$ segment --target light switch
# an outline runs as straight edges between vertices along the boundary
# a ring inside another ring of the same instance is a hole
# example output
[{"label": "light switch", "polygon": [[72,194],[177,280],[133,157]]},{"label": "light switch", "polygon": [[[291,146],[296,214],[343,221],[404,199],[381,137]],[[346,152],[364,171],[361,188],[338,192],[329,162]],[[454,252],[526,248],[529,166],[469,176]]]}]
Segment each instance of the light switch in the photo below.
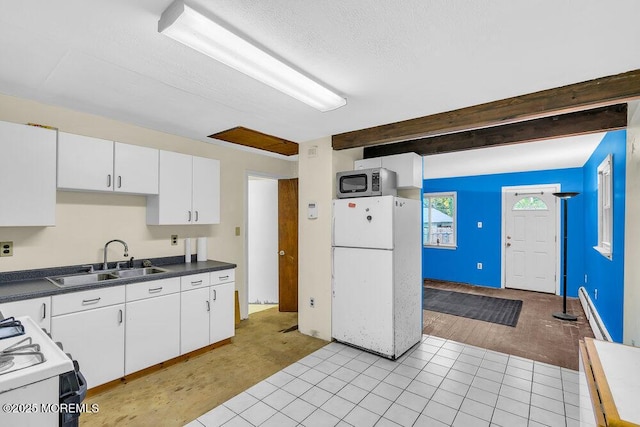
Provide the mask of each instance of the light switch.
[{"label": "light switch", "polygon": [[483,227],[483,223],[480,221],[478,221],[477,224],[477,228],[479,228],[479,229]]},{"label": "light switch", "polygon": [[235,227],[235,234],[236,236],[240,236],[240,227]]}]

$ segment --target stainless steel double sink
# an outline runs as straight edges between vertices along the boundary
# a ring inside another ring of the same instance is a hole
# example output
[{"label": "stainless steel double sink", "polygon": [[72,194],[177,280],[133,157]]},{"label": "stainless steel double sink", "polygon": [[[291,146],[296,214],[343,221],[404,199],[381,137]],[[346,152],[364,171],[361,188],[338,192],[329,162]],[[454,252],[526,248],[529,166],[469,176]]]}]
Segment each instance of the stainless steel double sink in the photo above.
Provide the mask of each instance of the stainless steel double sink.
[{"label": "stainless steel double sink", "polygon": [[94,272],[79,273],[75,274],[46,277],[50,282],[57,286],[62,288],[85,285],[100,282],[127,278],[131,278],[169,272],[167,270],[156,267],[145,267],[141,268],[137,268],[116,270],[110,270]]}]

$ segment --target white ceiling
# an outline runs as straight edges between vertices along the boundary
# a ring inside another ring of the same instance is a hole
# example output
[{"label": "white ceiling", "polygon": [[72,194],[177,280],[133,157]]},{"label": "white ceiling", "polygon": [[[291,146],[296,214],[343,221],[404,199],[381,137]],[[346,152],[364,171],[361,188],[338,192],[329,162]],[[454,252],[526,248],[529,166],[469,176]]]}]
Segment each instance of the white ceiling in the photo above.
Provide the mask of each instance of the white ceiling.
[{"label": "white ceiling", "polygon": [[188,3],[202,11],[219,17],[223,22],[347,98],[347,106],[324,114],[157,33],[157,20],[172,0],[24,0],[0,2],[0,92],[103,116],[178,135],[211,142],[206,136],[238,125],[297,142],[492,101],[640,68],[638,51],[640,2],[636,0],[533,0],[518,2],[511,0],[403,0],[286,1],[282,0],[194,0]]}]

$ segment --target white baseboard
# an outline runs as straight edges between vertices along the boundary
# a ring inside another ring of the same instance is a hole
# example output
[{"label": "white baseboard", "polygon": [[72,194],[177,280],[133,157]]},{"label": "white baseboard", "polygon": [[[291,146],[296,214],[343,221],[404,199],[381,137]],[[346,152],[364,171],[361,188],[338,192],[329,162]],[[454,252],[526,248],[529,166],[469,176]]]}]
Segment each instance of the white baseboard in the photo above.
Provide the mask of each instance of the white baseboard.
[{"label": "white baseboard", "polygon": [[579,298],[586,316],[593,331],[594,335],[597,339],[609,341],[613,341],[608,331],[591,300],[588,293],[584,287],[579,287]]}]

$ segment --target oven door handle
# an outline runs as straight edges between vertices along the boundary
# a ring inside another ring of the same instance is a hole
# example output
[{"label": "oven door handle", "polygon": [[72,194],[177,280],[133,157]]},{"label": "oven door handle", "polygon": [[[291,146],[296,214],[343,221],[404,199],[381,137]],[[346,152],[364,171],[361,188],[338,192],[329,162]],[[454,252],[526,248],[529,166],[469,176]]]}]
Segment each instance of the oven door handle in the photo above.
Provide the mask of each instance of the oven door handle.
[{"label": "oven door handle", "polygon": [[76,374],[78,378],[79,386],[78,394],[80,397],[80,402],[81,402],[85,399],[87,392],[88,388],[87,386],[87,382],[84,376],[81,371],[77,370]]}]

